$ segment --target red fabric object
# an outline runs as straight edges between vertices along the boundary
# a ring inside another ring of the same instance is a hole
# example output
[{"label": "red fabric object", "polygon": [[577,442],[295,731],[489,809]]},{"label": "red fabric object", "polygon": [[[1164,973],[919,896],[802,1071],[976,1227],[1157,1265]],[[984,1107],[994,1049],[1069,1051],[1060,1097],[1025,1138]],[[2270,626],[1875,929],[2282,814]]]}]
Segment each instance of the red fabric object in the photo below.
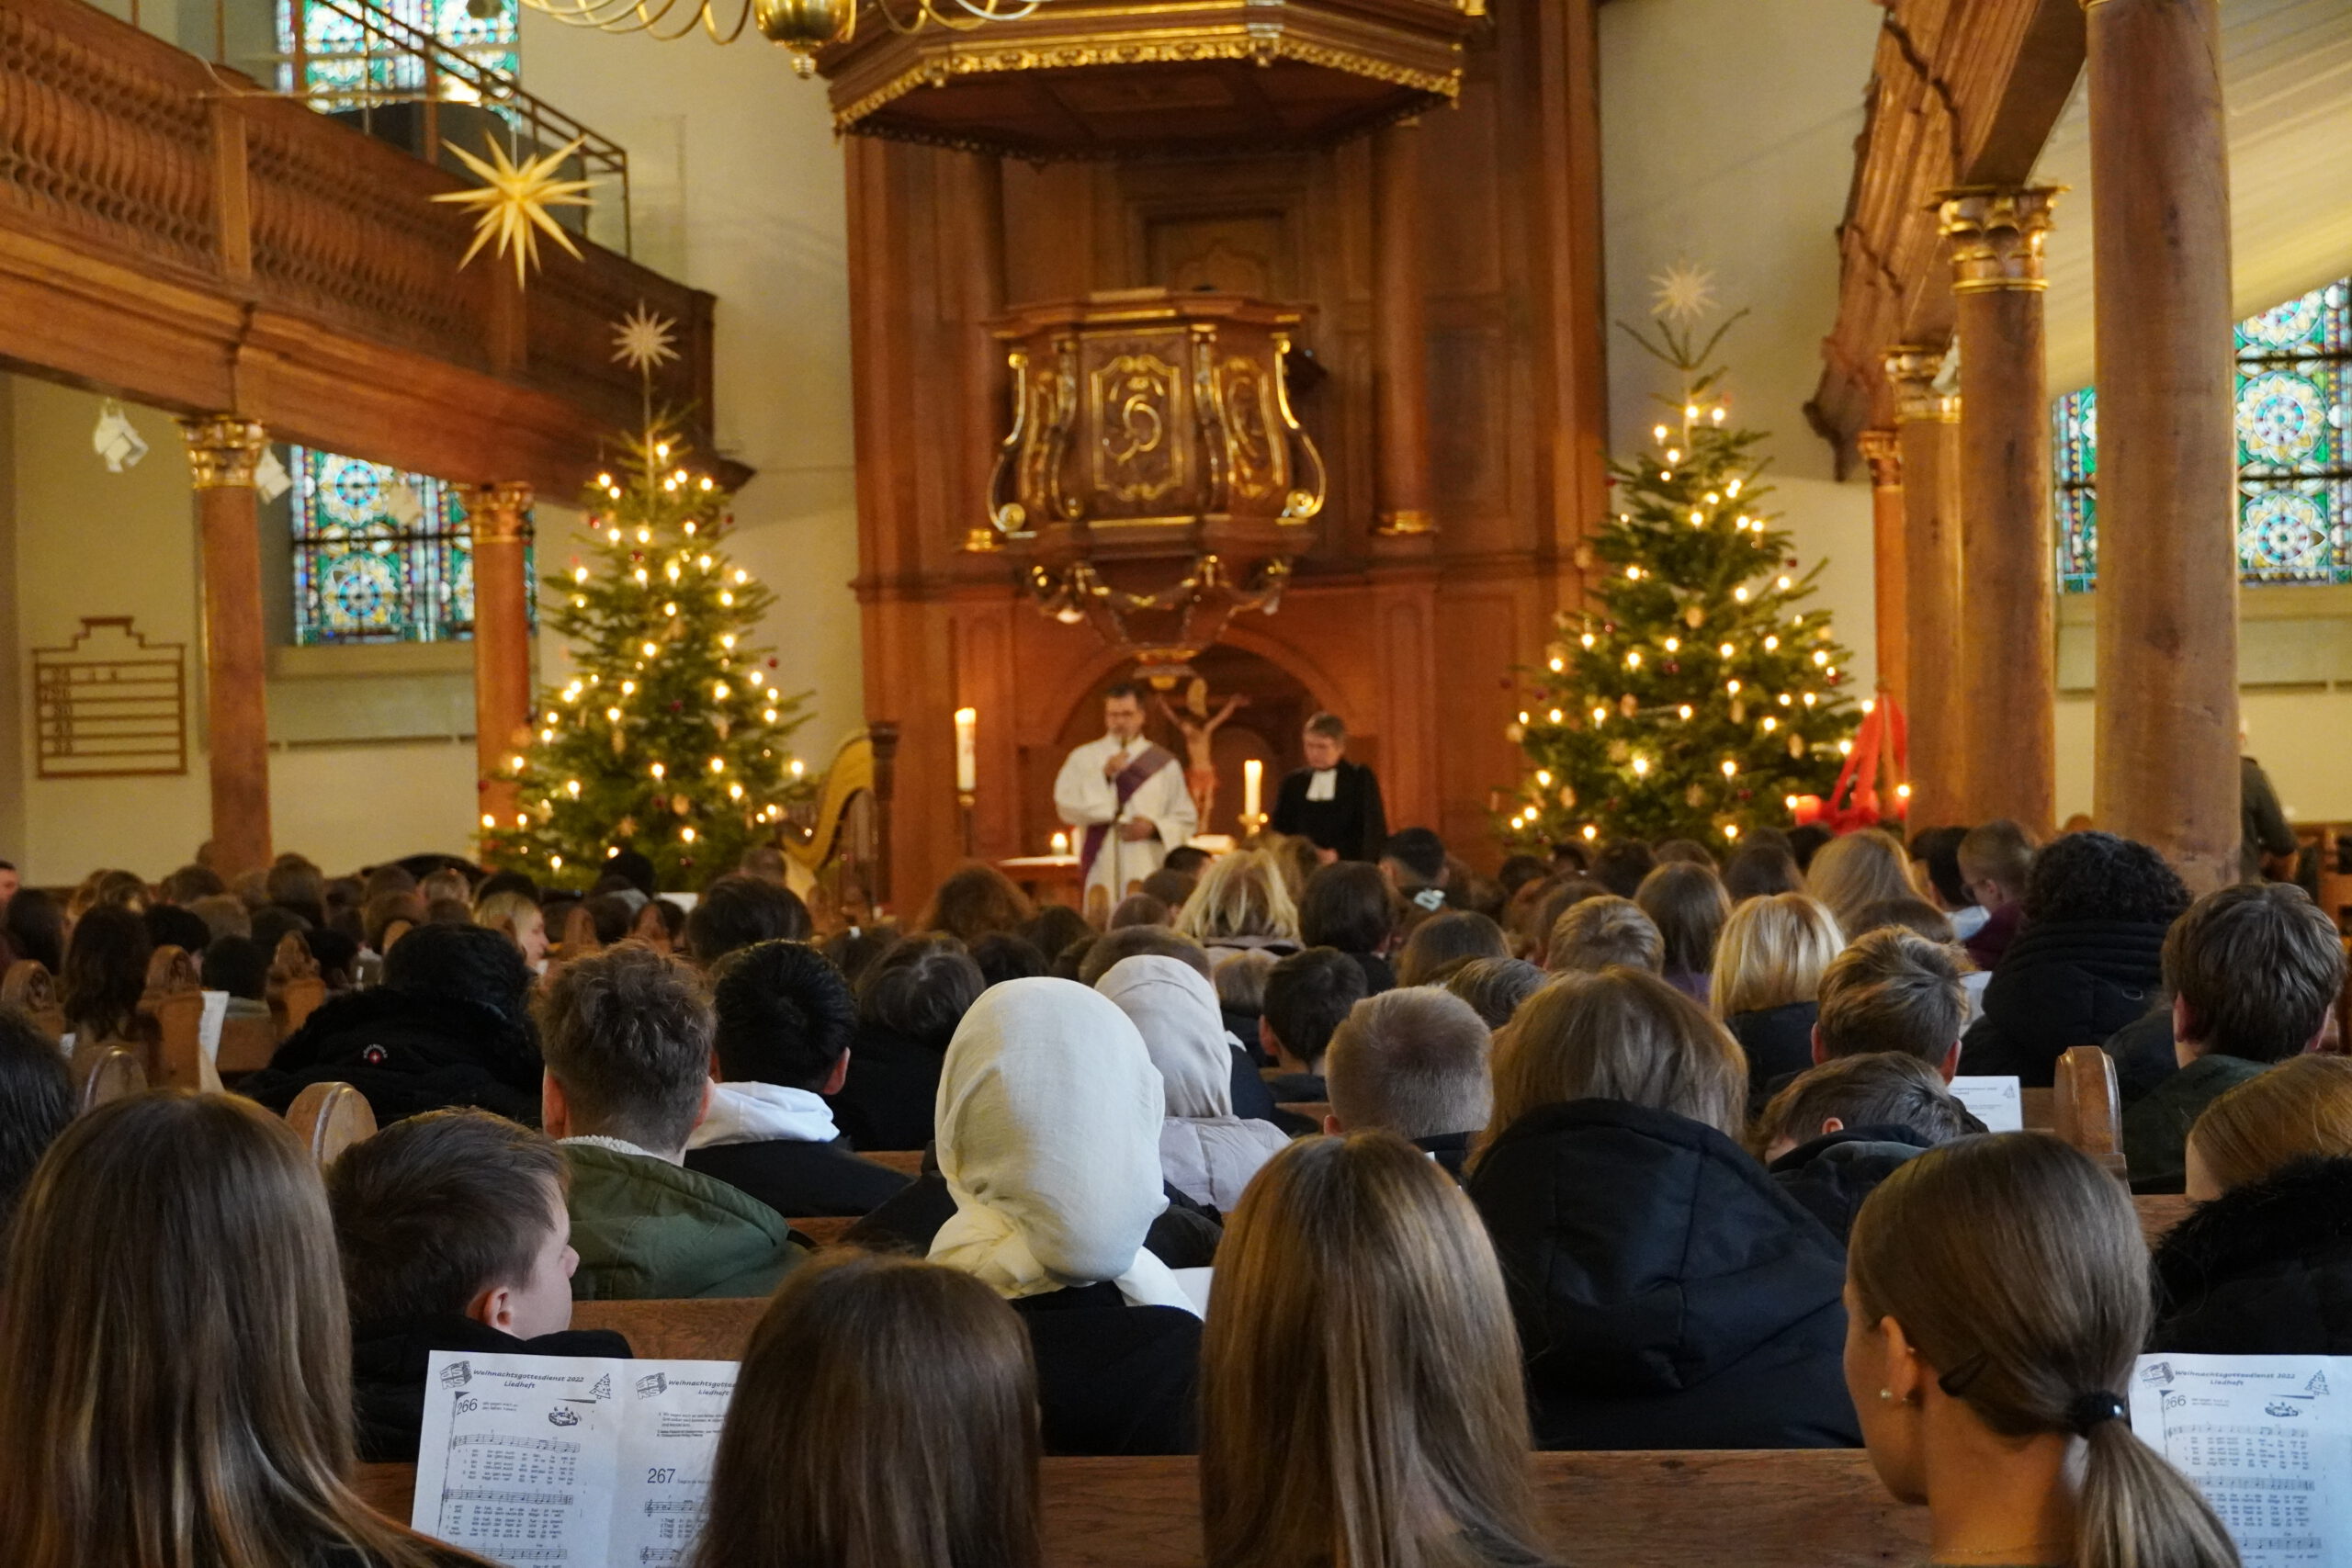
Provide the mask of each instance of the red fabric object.
[{"label": "red fabric object", "polygon": [[1898,704],[1882,688],[1858,729],[1853,745],[1826,803],[1826,823],[1838,834],[1904,818],[1907,813],[1907,724]]}]

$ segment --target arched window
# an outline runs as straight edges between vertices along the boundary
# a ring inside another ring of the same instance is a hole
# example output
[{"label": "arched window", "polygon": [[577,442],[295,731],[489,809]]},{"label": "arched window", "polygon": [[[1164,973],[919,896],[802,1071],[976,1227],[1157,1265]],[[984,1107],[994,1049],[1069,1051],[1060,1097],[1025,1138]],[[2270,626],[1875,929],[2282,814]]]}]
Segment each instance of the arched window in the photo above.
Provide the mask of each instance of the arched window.
[{"label": "arched window", "polygon": [[[422,96],[426,85],[424,60],[416,52],[393,47],[386,30],[368,23],[384,17],[427,34],[480,65],[513,78],[517,73],[518,30],[515,0],[277,0],[282,90],[300,92],[323,110],[355,107],[370,99],[379,103]],[[302,81],[294,81],[298,64]]]},{"label": "arched window", "polygon": [[[458,488],[438,479],[344,456],[295,446],[288,449],[294,641],[300,644],[463,640],[471,637],[474,615],[470,536]],[[526,546],[526,582],[536,581]]]},{"label": "arched window", "polygon": [[[2238,466],[2238,550],[2243,581],[2249,583],[2352,583],[2352,278],[2335,282],[2242,321],[2236,327],[2235,417]],[[2084,592],[2095,586],[2097,538],[2097,389],[2086,388],[2057,399],[2053,406],[2053,448],[2060,584],[2063,592]]]}]

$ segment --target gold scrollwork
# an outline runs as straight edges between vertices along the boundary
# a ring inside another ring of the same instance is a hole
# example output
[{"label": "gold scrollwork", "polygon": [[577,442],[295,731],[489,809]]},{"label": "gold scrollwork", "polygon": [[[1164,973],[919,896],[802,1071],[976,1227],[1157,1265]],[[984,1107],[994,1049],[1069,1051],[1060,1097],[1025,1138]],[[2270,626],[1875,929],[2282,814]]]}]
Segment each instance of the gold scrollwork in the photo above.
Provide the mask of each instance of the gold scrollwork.
[{"label": "gold scrollwork", "polygon": [[1280,492],[1288,486],[1287,446],[1277,432],[1278,416],[1270,404],[1266,367],[1242,355],[1227,357],[1220,373],[1220,394],[1226,411],[1227,440],[1234,490],[1244,498],[1255,500]]},{"label": "gold scrollwork", "polygon": [[1115,356],[1091,371],[1091,394],[1097,431],[1093,455],[1097,491],[1124,503],[1149,502],[1178,490],[1183,479],[1183,443],[1170,439],[1177,411],[1179,371],[1156,354],[1141,353]]}]

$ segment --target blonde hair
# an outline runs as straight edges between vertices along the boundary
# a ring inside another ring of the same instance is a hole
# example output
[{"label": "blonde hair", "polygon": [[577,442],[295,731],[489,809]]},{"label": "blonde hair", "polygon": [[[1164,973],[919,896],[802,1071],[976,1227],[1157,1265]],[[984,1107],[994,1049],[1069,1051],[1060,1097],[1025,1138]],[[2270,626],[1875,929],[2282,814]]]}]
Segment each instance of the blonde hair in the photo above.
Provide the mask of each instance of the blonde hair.
[{"label": "blonde hair", "polygon": [[1597,973],[1562,975],[1529,998],[1495,1039],[1495,1100],[1487,1144],[1521,1116],[1543,1106],[1591,1098],[1614,1100],[1683,1115],[1738,1140],[1744,1132],[1748,1085],[1745,1053],[1723,1025],[1671,985],[1647,972],[1619,966]]},{"label": "blonde hair", "polygon": [[1530,1436],[1520,1348],[1500,1270],[1486,1230],[1459,1188],[1420,1152],[1388,1133],[1296,1141],[1273,1157],[1250,1184],[1228,1224],[1202,1344],[1201,1491],[1206,1568],[1451,1568],[1540,1562],[1527,1468]]},{"label": "blonde hair", "polygon": [[2086,1454],[2075,1515],[2074,1568],[2236,1568],[2238,1555],[2221,1522],[2193,1486],[2119,1418],[2099,1418],[2101,1397],[2120,1401],[2153,1317],[2145,1248],[2125,1189],[2079,1151],[2047,1134],[2018,1132],[1945,1144],[1902,1164],[1862,1204],[1850,1236],[1848,1278],[1864,1325],[1893,1318],[1944,1389],[1996,1434],[2012,1438],[2070,1431],[2085,1438]]},{"label": "blonde hair", "polygon": [[1748,899],[1736,907],[1723,929],[1710,981],[1710,1001],[1713,1011],[1721,1018],[1817,999],[1822,976],[1845,946],[1838,922],[1823,904],[1805,894],[1791,892]]},{"label": "blonde hair", "polygon": [[504,931],[517,939],[531,919],[537,919],[544,928],[544,913],[540,906],[527,895],[515,890],[502,890],[484,897],[473,908],[473,924],[483,928]]},{"label": "blonde hair", "polygon": [[435,1561],[414,1536],[374,1514],[347,1486],[354,1459],[349,1328],[334,1235],[323,1188],[311,1156],[283,1122],[249,1101],[226,1096],[148,1095],[103,1105],[69,1127],[40,1167],[19,1211],[8,1253],[6,1313],[0,1314],[0,1559],[17,1568],[287,1568],[345,1545],[373,1568],[430,1568]]},{"label": "blonde hair", "polygon": [[1892,837],[1875,829],[1862,829],[1833,840],[1815,854],[1806,873],[1806,891],[1828,908],[1843,931],[1860,930],[1860,915],[1871,905],[1883,900],[1918,897],[1918,890],[1911,879],[1906,850]]},{"label": "blonde hair", "polygon": [[2331,1055],[2310,1054],[2295,1056],[2230,1089],[2213,1100],[2197,1120],[2188,1135],[2211,1179],[2223,1190],[2259,1179],[2300,1157],[2352,1156],[2352,1058]]},{"label": "blonde hair", "polygon": [[1217,857],[1209,863],[1175,920],[1176,931],[1207,945],[1234,938],[1260,938],[1294,942],[1299,939],[1298,913],[1287,882],[1272,852],[1246,849]]}]

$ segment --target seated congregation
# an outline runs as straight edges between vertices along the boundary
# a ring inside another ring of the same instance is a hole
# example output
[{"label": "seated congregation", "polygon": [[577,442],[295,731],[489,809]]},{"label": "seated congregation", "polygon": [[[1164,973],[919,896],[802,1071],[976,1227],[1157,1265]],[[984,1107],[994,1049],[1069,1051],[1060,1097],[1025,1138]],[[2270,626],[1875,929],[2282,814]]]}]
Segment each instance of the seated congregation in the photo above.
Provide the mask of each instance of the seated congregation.
[{"label": "seated congregation", "polygon": [[[2148,847],[2088,830],[2041,844],[2002,821],[1962,831],[1756,834],[1724,863],[1693,842],[1577,844],[1479,875],[1423,829],[1395,834],[1376,862],[1331,862],[1274,834],[1211,860],[1181,852],[1098,931],[978,864],[952,874],[907,927],[821,929],[769,858],[715,880],[684,908],[627,856],[582,899],[452,864],[332,878],[295,856],[232,887],[196,866],[155,885],[109,871],[66,896],[17,890],[0,920],[13,997],[43,1000],[31,964],[58,977],[53,1009],[0,1007],[0,1222],[6,1222],[0,1551],[10,1563],[370,1568],[474,1562],[388,1520],[379,1467],[415,1461],[433,1352],[656,1356],[688,1315],[740,1369],[694,1563],[1031,1568],[1050,1560],[1061,1456],[1175,1456],[1199,1529],[1154,1560],[1215,1566],[1579,1562],[1576,1505],[1543,1484],[1541,1451],[1866,1450],[1879,1483],[1918,1524],[1828,1508],[1837,1561],[2220,1568],[2238,1554],[2213,1512],[2120,1417],[2140,1352],[2343,1353],[2352,1291],[2352,1063],[2335,1052],[2346,952],[2333,922],[2296,886],[2249,882],[2196,898]],[[252,1010],[271,1009],[289,935],[328,995],[214,1093],[130,1092],[95,1066],[126,1056],[174,1082],[149,976],[175,948]],[[2086,1046],[2115,1086],[2108,1143],[2045,1131],[1987,1134],[1951,1080],[2009,1075],[2033,1098],[2079,1068]],[[307,1145],[287,1119],[334,1084],[364,1097],[375,1131]]]}]

